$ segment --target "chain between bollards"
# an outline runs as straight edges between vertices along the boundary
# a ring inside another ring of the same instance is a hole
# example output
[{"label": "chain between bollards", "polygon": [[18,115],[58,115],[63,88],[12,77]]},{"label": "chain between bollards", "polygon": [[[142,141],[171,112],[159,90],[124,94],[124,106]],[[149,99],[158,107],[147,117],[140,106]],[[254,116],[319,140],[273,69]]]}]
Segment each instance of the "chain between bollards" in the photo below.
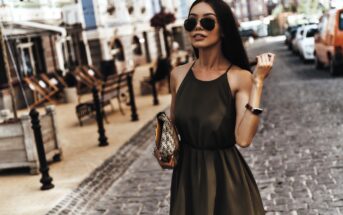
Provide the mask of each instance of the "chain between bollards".
[{"label": "chain between bollards", "polygon": [[153,76],[154,76],[153,72],[154,74],[153,70],[154,70],[151,66],[150,69],[150,80],[151,80],[150,82],[152,87],[153,101],[153,105],[159,105],[159,102],[156,88],[156,84],[154,79]]},{"label": "chain between bollards", "polygon": [[42,175],[42,177],[40,180],[41,184],[42,182],[41,190],[46,190],[54,188],[54,186],[52,183],[53,178],[49,176],[49,170],[46,158],[45,150],[44,147],[43,142],[41,129],[39,117],[39,113],[36,109],[32,108],[30,112],[31,121],[35,139],[36,145],[39,161],[40,167],[39,169]]},{"label": "chain between bollards", "polygon": [[98,93],[98,90],[94,86],[92,90],[93,96],[93,100],[96,113],[96,119],[98,127],[99,138],[98,138],[100,147],[109,145],[105,132],[103,120],[103,116],[102,105],[101,105]]}]

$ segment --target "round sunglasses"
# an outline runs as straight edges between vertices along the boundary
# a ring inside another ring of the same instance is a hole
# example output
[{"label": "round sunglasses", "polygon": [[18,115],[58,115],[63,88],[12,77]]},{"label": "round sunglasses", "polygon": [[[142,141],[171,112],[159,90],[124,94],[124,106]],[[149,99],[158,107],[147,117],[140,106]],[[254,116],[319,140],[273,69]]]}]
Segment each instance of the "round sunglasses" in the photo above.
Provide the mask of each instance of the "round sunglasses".
[{"label": "round sunglasses", "polygon": [[[214,29],[215,25],[215,20],[213,18],[205,17],[200,19],[200,24],[202,28],[208,31],[212,31]],[[196,18],[190,17],[192,18],[187,18],[184,22],[184,27],[186,31],[190,32],[194,30],[196,28],[198,20]]]}]

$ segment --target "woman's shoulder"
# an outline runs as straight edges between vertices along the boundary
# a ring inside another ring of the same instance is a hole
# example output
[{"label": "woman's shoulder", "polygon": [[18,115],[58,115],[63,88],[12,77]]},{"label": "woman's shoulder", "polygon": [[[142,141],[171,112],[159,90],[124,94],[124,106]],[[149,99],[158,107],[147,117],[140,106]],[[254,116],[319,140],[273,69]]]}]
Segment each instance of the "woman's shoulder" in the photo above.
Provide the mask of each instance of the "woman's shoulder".
[{"label": "woman's shoulder", "polygon": [[190,61],[192,62],[189,62],[185,64],[174,67],[171,72],[171,77],[175,79],[173,80],[179,80],[180,78],[183,79],[183,78],[187,73],[192,65],[194,61]]},{"label": "woman's shoulder", "polygon": [[252,75],[252,72],[248,70],[242,68],[237,65],[233,65],[230,73],[232,74],[230,75],[234,77],[232,78],[236,78],[242,80],[247,80],[251,79]]},{"label": "woman's shoulder", "polygon": [[235,90],[233,91],[237,91],[240,89],[249,87],[252,83],[252,73],[248,70],[242,68],[236,65],[233,65],[231,70],[229,73],[229,80],[231,87]]}]

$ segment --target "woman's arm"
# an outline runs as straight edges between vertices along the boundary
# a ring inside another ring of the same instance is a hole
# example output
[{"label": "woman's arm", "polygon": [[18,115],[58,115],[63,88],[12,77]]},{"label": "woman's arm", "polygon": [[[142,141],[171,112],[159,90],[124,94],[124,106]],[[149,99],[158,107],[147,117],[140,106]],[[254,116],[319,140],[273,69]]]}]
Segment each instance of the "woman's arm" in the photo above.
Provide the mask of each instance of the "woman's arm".
[{"label": "woman's arm", "polygon": [[236,123],[235,130],[236,142],[239,146],[244,147],[248,147],[251,143],[257,131],[258,125],[260,120],[258,116],[252,113],[244,107],[248,103],[254,108],[260,107],[260,103],[262,94],[264,80],[269,74],[271,70],[273,64],[274,58],[274,54],[263,54],[257,57],[258,63],[255,70],[253,74],[243,71],[240,72],[239,83],[239,88],[236,94]]}]

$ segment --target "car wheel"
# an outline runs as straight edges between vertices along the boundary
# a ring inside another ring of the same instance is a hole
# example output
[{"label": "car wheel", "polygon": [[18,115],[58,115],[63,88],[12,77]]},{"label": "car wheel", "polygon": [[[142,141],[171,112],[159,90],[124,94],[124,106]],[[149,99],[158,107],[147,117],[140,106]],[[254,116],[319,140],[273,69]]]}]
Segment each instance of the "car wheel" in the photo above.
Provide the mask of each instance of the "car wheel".
[{"label": "car wheel", "polygon": [[321,62],[320,61],[317,57],[316,55],[315,57],[315,65],[316,69],[323,69],[324,67],[323,63]]},{"label": "car wheel", "polygon": [[339,73],[339,67],[337,67],[334,59],[333,58],[330,62],[330,75],[333,76],[337,76]]}]

